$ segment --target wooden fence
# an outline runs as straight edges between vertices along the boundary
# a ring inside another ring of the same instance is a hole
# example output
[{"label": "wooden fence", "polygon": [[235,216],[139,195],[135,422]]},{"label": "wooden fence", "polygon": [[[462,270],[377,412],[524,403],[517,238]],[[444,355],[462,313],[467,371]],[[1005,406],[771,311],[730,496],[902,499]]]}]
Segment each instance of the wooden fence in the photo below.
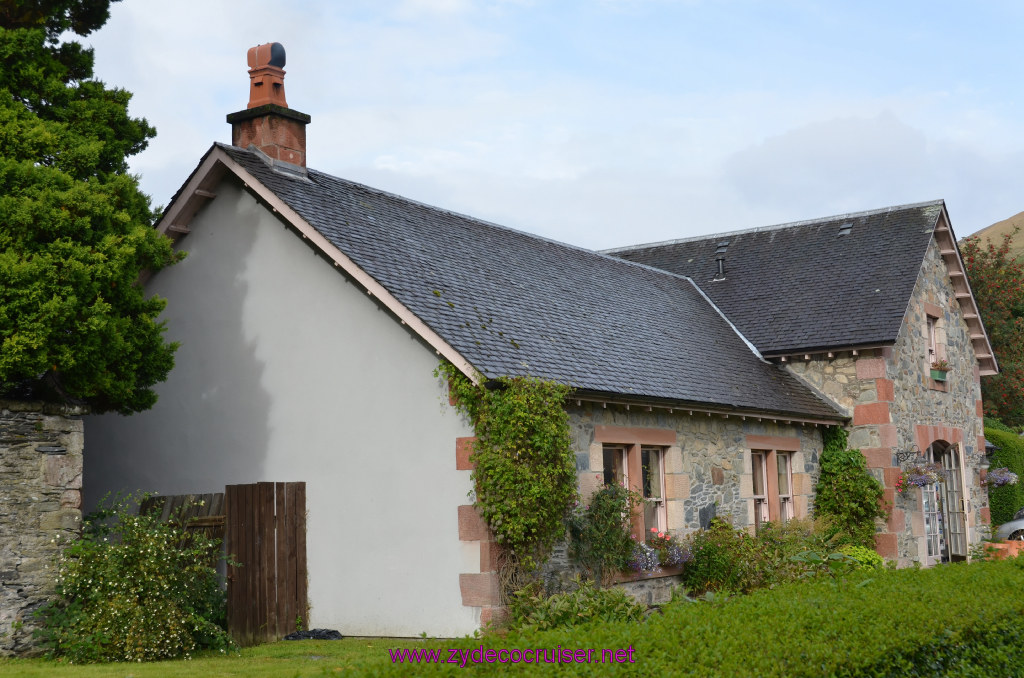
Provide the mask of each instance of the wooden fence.
[{"label": "wooden fence", "polygon": [[188,531],[201,531],[208,536],[223,539],[225,552],[235,565],[226,568],[228,632],[239,645],[246,646],[276,640],[308,624],[306,553],[306,507],[304,482],[284,483],[265,482],[246,485],[228,485],[223,493],[148,497],[140,506],[140,514],[159,510],[162,521],[182,524]]},{"label": "wooden fence", "polygon": [[140,505],[139,513],[143,514],[159,510],[159,517],[164,522],[175,522],[181,524],[189,531],[200,531],[209,537],[223,540],[225,523],[224,506],[224,493],[210,493],[206,494],[195,494],[147,497]]},{"label": "wooden fence", "polygon": [[304,482],[284,483],[267,482],[245,485],[228,485],[225,492],[225,540],[227,551],[239,566],[228,566],[228,631],[238,644],[245,646],[279,639],[300,627],[306,628],[308,621],[306,554],[306,507]]}]

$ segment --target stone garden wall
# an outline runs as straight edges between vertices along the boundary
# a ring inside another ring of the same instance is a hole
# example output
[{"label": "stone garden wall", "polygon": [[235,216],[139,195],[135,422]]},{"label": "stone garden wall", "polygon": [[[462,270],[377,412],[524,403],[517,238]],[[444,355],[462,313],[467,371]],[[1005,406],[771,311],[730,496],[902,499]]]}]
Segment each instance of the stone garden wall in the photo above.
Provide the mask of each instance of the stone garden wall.
[{"label": "stone garden wall", "polygon": [[81,504],[83,424],[74,411],[33,403],[0,401],[0,656],[30,655],[39,651],[33,645],[32,632],[36,627],[34,613],[54,590],[54,559],[60,547],[78,534],[81,526]]}]

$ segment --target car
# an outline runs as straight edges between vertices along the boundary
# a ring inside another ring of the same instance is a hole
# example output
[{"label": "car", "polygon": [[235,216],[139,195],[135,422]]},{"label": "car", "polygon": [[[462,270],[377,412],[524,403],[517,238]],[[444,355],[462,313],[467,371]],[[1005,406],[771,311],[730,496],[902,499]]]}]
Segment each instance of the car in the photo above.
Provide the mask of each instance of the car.
[{"label": "car", "polygon": [[1015,514],[1014,519],[999,526],[994,536],[996,540],[1024,540],[1024,509],[1022,509]]}]

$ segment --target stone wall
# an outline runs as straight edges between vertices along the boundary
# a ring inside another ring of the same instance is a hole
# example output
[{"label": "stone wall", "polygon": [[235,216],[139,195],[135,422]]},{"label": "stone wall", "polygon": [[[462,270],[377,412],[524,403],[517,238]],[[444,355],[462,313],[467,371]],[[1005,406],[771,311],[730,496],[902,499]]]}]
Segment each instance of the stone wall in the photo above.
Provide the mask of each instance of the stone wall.
[{"label": "stone wall", "polygon": [[668,430],[674,433],[674,444],[667,447],[665,462],[666,498],[668,530],[678,536],[683,536],[706,525],[711,516],[722,517],[738,527],[751,527],[754,523],[749,436],[773,437],[797,439],[800,445],[793,458],[794,511],[798,517],[806,516],[812,508],[813,486],[817,479],[821,440],[820,429],[812,425],[789,424],[763,417],[734,415],[726,416],[661,408],[602,406],[598,404],[583,403],[579,406],[568,407],[581,493],[584,499],[600,486],[598,475],[602,469],[602,443],[595,440],[596,427],[613,427]]},{"label": "stone wall", "polygon": [[54,584],[54,560],[60,547],[78,534],[81,526],[81,502],[83,426],[75,411],[28,403],[0,401],[0,656],[29,655],[36,653],[31,635],[37,624],[33,614],[52,592]]},{"label": "stone wall", "polygon": [[[974,544],[980,540],[987,506],[987,494],[979,479],[979,453],[984,449],[980,377],[970,334],[938,246],[933,242],[929,248],[899,337],[886,366],[897,395],[890,408],[892,421],[896,424],[898,450],[908,450],[915,446],[922,452],[936,440],[959,444],[965,457],[966,483],[971,508],[967,517],[970,540]],[[901,562],[922,560],[926,552],[923,521],[918,519],[921,511],[921,492],[916,490],[903,495],[894,495],[894,511],[886,530],[895,536],[898,555]],[[939,314],[939,356],[951,364],[945,382],[937,383],[931,378],[928,354],[927,315]],[[894,478],[899,469],[886,471],[886,479]]]},{"label": "stone wall", "polygon": [[[600,476],[603,466],[601,432],[616,428],[628,435],[657,432],[665,442],[665,476],[667,529],[677,537],[683,537],[707,525],[712,517],[724,518],[737,527],[753,529],[754,521],[750,437],[789,439],[798,441],[792,464],[795,513],[797,517],[808,517],[813,505],[813,487],[819,472],[818,463],[822,445],[820,429],[812,425],[789,424],[763,417],[735,415],[726,416],[664,408],[630,407],[583,402],[568,409],[581,498],[585,502],[602,483]],[[638,575],[616,584],[642,602],[649,604],[665,602],[680,579],[676,571],[669,574]],[[576,571],[569,559],[566,544],[558,544],[541,570],[548,591],[565,590]]]},{"label": "stone wall", "polygon": [[[979,481],[976,456],[982,444],[980,379],[970,334],[938,245],[933,240],[928,249],[896,343],[889,347],[835,353],[831,358],[817,353],[809,360],[794,360],[786,365],[790,371],[841,406],[851,417],[849,447],[861,450],[873,475],[884,484],[886,499],[893,508],[888,522],[878,524],[876,547],[883,557],[894,559],[902,566],[925,560],[924,523],[919,489],[899,496],[894,489],[901,470],[895,453],[911,451],[915,445],[923,452],[935,440],[960,444],[968,462],[966,483],[972,509],[968,517],[971,542],[977,542],[987,509],[987,494]],[[952,365],[944,383],[931,379],[927,316],[937,317],[937,357],[946,359]]]}]

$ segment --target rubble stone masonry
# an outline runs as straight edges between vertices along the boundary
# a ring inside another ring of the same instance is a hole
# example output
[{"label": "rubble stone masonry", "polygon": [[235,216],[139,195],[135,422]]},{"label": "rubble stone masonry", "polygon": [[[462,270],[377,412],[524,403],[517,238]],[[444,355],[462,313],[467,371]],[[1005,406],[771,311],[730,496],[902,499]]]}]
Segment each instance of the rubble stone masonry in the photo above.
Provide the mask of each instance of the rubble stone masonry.
[{"label": "rubble stone masonry", "polygon": [[[980,379],[975,355],[957,295],[966,291],[954,287],[939,248],[933,240],[927,252],[896,343],[888,347],[859,351],[855,357],[849,350],[827,359],[818,354],[810,360],[795,360],[787,365],[789,370],[841,406],[851,417],[849,447],[861,450],[874,476],[885,485],[885,496],[892,509],[889,521],[877,525],[876,546],[883,557],[894,559],[902,566],[927,561],[921,495],[919,488],[902,495],[895,493],[895,483],[901,470],[895,452],[921,451],[921,457],[904,463],[904,467],[925,461],[924,452],[935,441],[959,444],[965,457],[966,481],[970,509],[966,517],[970,543],[977,543],[987,520],[987,494],[980,482],[978,464],[982,435]],[[951,365],[944,382],[931,379],[930,363],[935,358],[943,358]],[[928,317],[935,318],[936,355],[929,354]]]},{"label": "rubble stone masonry", "polygon": [[38,624],[33,614],[50,596],[54,588],[55,558],[61,546],[79,534],[82,519],[81,508],[83,425],[77,411],[34,403],[0,401],[0,656],[27,656],[38,653],[31,634]]}]

